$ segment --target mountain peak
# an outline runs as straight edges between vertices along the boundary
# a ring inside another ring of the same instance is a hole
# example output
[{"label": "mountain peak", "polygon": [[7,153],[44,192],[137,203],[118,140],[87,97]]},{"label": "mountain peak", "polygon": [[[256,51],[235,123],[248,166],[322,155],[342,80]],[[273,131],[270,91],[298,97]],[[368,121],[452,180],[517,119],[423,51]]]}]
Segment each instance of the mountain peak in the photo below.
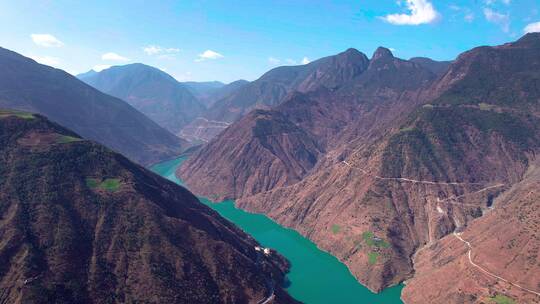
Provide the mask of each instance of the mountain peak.
[{"label": "mountain peak", "polygon": [[534,47],[540,47],[540,32],[536,32],[538,33],[528,33],[512,44],[513,46]]},{"label": "mountain peak", "polygon": [[341,53],[340,53],[335,57],[359,62],[365,62],[369,61],[369,60],[365,54],[361,52],[354,48],[350,48],[345,51]]},{"label": "mountain peak", "polygon": [[383,58],[394,58],[393,54],[392,53],[388,48],[382,47],[378,47],[374,53],[372,57],[372,60],[377,60]]}]

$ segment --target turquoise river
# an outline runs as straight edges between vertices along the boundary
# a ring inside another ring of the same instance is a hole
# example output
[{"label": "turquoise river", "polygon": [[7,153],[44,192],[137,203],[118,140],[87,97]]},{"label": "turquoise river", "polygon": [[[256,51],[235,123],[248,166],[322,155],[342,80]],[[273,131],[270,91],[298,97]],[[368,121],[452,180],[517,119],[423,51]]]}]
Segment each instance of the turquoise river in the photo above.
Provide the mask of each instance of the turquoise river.
[{"label": "turquoise river", "polygon": [[[216,210],[223,217],[234,223],[253,237],[264,246],[275,249],[289,260],[292,265],[287,277],[290,282],[287,290],[294,298],[308,304],[339,304],[344,303],[389,304],[402,303],[400,296],[402,286],[389,288],[378,294],[373,293],[357,282],[344,264],[331,255],[321,250],[312,242],[293,230],[283,227],[264,215],[249,213],[235,207],[233,201],[226,201],[218,203],[213,203],[206,199],[200,198],[201,202]],[[175,171],[185,158],[182,157],[154,165],[151,169],[162,176],[179,184],[183,183],[175,175]]]}]

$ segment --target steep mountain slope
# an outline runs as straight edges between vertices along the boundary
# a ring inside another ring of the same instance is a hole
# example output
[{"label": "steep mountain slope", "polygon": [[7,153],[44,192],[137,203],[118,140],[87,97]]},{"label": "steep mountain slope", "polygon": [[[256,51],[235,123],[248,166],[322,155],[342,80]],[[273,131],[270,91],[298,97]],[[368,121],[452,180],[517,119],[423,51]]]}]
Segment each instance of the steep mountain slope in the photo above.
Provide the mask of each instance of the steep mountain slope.
[{"label": "steep mountain slope", "polygon": [[479,219],[474,221],[459,235],[449,235],[418,252],[414,259],[417,276],[408,281],[403,293],[403,298],[406,303],[440,303],[444,302],[461,303],[469,303],[492,302],[493,298],[512,299],[506,303],[540,303],[540,264],[540,237],[539,233],[540,213],[540,163],[535,160],[522,180],[494,201],[494,209]]},{"label": "steep mountain slope", "polygon": [[[257,139],[256,125],[251,123],[259,112],[255,111],[230,126],[227,130],[185,162],[181,169],[180,174],[191,189],[198,193],[219,198],[240,198],[259,193],[277,186],[289,185],[303,177],[314,165],[318,157],[313,159],[303,173],[292,178],[286,178],[287,182],[246,187],[246,178],[253,175],[252,173],[259,170],[272,177],[279,172],[299,172],[293,166],[294,162],[283,162],[284,168],[271,166],[278,158],[273,151],[287,149],[286,154],[292,155],[292,160],[297,155],[316,155],[322,151],[348,141],[373,128],[394,121],[395,117],[403,114],[403,107],[397,103],[410,104],[413,100],[409,95],[425,86],[435,79],[435,75],[419,66],[393,57],[387,49],[380,48],[374,55],[372,60],[365,64],[363,55],[356,57],[361,63],[348,62],[348,64],[325,68],[329,73],[341,75],[350,74],[350,66],[367,66],[366,70],[351,80],[347,76],[342,83],[335,82],[332,89],[321,86],[306,93],[291,93],[283,103],[275,108],[274,114],[265,118],[269,125],[279,125],[288,138],[294,138],[298,134],[303,137],[309,133],[314,145],[290,145],[285,147],[279,142],[272,142],[253,153],[251,142]],[[226,162],[222,161],[224,153],[232,144],[240,150],[232,149]],[[321,72],[317,79],[337,79]],[[234,133],[243,135],[234,137],[239,139],[234,141],[230,135]],[[219,189],[209,186],[223,184]],[[312,86],[315,81],[304,81]],[[231,173],[231,168],[241,169]],[[285,119],[288,123],[282,124]]]},{"label": "steep mountain slope", "polygon": [[216,81],[212,82],[183,82],[184,85],[197,97],[199,101],[207,107],[211,107],[216,101],[221,99],[225,97],[249,82],[245,80],[238,80],[228,84],[224,84]]},{"label": "steep mountain slope", "polygon": [[207,113],[206,117],[213,120],[229,122],[235,121],[254,108],[273,106],[281,103],[288,93],[295,91],[305,92],[323,86],[330,88],[334,88],[340,84],[355,77],[367,67],[368,60],[366,56],[354,49],[350,49],[335,56],[329,56],[301,66],[285,66],[276,68],[266,73],[258,79],[241,88],[233,94],[217,102]]},{"label": "steep mountain slope", "polygon": [[198,100],[187,86],[177,82],[173,77],[162,71],[156,68],[142,64],[138,63],[121,66],[115,66],[91,75],[86,74],[79,78],[88,84],[105,93],[120,98],[128,103],[163,127],[176,134],[181,128],[203,112],[205,108]]},{"label": "steep mountain slope", "polygon": [[[283,115],[276,111],[254,110],[238,122],[239,128],[232,127],[223,132],[217,139],[190,158],[189,164],[182,169],[189,173],[185,175],[187,184],[193,185],[198,193],[212,195],[211,197],[217,199],[240,197],[286,185],[299,181],[315,164],[320,153],[320,149],[315,141],[305,132],[286,119]],[[219,155],[220,162],[209,165],[207,155]],[[210,193],[207,186],[217,180],[219,181]],[[235,145],[231,146],[234,141]]]},{"label": "steep mountain slope", "polygon": [[[533,159],[540,151],[539,79],[540,34],[528,35],[514,43],[496,47],[480,47],[464,54],[440,77],[418,64],[393,58],[388,50],[380,48],[374,55],[365,71],[336,90],[326,90],[295,95],[276,109],[297,127],[312,136],[325,152],[300,182],[238,198],[237,205],[251,211],[265,213],[281,223],[297,230],[343,261],[363,284],[376,291],[409,278],[415,273],[412,257],[419,248],[432,243],[465,226],[488,211],[496,197],[522,180]],[[219,156],[195,154],[210,164],[219,163]],[[188,167],[182,167],[178,174],[188,179],[194,172]],[[199,188],[211,193],[207,180]],[[227,173],[209,170],[212,177]]]},{"label": "steep mountain slope", "polygon": [[256,242],[236,227],[202,204],[187,190],[152,173],[104,147],[86,140],[38,115],[2,110],[0,114],[0,157],[3,161],[0,167],[0,286],[0,302],[5,303],[260,303],[273,295],[275,303],[290,303],[294,302],[280,287],[287,264],[278,254],[264,255],[255,251]]},{"label": "steep mountain slope", "polygon": [[95,140],[117,151],[142,164],[147,164],[175,156],[180,153],[184,142],[155,123],[123,101],[100,92],[87,85],[63,71],[39,64],[30,59],[5,49],[0,48],[0,61],[3,71],[0,75],[0,107],[10,108],[40,113],[60,124],[72,129],[86,138]]}]

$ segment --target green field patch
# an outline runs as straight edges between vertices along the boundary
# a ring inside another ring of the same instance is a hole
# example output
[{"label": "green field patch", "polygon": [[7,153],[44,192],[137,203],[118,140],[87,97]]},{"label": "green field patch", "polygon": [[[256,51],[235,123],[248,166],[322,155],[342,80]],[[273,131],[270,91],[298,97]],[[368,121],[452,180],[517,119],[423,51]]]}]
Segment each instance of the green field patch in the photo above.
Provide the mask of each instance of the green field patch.
[{"label": "green field patch", "polygon": [[381,238],[376,237],[373,232],[367,231],[362,234],[362,237],[366,244],[371,247],[386,248],[390,247],[390,244],[383,239]]},{"label": "green field patch", "polygon": [[335,224],[333,224],[331,228],[332,233],[335,234],[339,233],[341,229],[341,227],[339,225]]},{"label": "green field patch", "polygon": [[10,116],[15,116],[19,118],[26,119],[33,119],[36,117],[32,114],[27,112],[12,110],[0,110],[0,118],[2,118]]},{"label": "green field patch", "polygon": [[82,141],[82,139],[75,137],[64,135],[62,135],[57,138],[56,142],[60,144],[64,144],[74,142]]},{"label": "green field patch", "polygon": [[494,296],[489,298],[489,303],[502,304],[516,304],[516,302],[511,298],[504,295],[496,295]]},{"label": "green field patch", "polygon": [[368,255],[368,260],[369,264],[373,265],[377,263],[378,258],[380,254],[376,252],[369,252]]},{"label": "green field patch", "polygon": [[119,179],[115,178],[108,178],[102,181],[99,180],[94,178],[86,178],[86,184],[89,188],[94,189],[99,189],[112,192],[115,192],[119,190],[122,184]]},{"label": "green field patch", "polygon": [[93,189],[98,187],[99,183],[100,182],[96,179],[92,178],[86,178],[86,184],[89,188]]}]

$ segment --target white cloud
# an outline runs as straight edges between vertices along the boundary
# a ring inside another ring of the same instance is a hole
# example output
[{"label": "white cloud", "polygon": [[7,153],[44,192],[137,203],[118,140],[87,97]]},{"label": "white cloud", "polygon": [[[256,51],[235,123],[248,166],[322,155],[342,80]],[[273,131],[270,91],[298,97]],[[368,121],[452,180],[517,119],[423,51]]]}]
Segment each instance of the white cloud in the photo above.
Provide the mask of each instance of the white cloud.
[{"label": "white cloud", "polygon": [[471,12],[465,14],[464,19],[465,21],[470,23],[470,22],[474,21],[475,15]]},{"label": "white cloud", "polygon": [[103,59],[101,60],[116,61],[121,61],[123,62],[131,60],[127,58],[112,52],[108,52],[108,53],[103,54],[101,58]]},{"label": "white cloud", "polygon": [[[484,1],[486,5],[491,5],[495,4],[498,0],[486,0]],[[499,1],[503,3],[503,4],[508,5],[511,3],[511,0],[501,0]]]},{"label": "white cloud", "polygon": [[154,45],[149,45],[145,47],[143,47],[143,51],[148,55],[152,56],[153,55],[172,54],[176,54],[180,52],[180,49],[176,48],[165,48],[160,46]]},{"label": "white cloud", "polygon": [[524,29],[524,32],[527,33],[531,33],[540,32],[540,20],[539,22],[531,23],[527,25]]},{"label": "white cloud", "polygon": [[65,44],[62,42],[54,36],[50,34],[30,34],[31,38],[34,43],[39,46],[46,47],[61,47]]},{"label": "white cloud", "polygon": [[99,65],[95,65],[92,69],[97,72],[99,72],[103,70],[107,69],[111,67],[111,65],[97,64]]},{"label": "white cloud", "polygon": [[301,62],[305,65],[305,64],[309,64],[311,61],[308,59],[310,58],[304,57]]},{"label": "white cloud", "polygon": [[29,56],[29,58],[30,58],[41,64],[52,66],[55,66],[59,64],[60,63],[60,59],[55,57],[47,56]]},{"label": "white cloud", "polygon": [[510,18],[508,14],[503,14],[492,10],[492,9],[488,8],[484,8],[484,15],[487,21],[491,22],[500,26],[503,32],[508,33],[510,29]]},{"label": "white cloud", "polygon": [[207,50],[197,56],[199,57],[194,61],[199,62],[207,60],[214,60],[219,59],[224,57],[223,55],[217,52],[211,50]]},{"label": "white cloud", "polygon": [[295,65],[298,63],[294,60],[289,58],[285,60],[285,63],[289,65]]},{"label": "white cloud", "polygon": [[[409,13],[407,14],[390,14],[381,18],[389,23],[396,25],[414,25],[427,24],[431,23],[435,21],[439,18],[439,13],[435,9],[432,3],[426,0],[406,0],[406,6]],[[401,4],[401,1],[397,3]]]},{"label": "white cloud", "polygon": [[273,57],[269,57],[268,60],[268,62],[272,65],[277,65],[281,63],[281,60]]}]

